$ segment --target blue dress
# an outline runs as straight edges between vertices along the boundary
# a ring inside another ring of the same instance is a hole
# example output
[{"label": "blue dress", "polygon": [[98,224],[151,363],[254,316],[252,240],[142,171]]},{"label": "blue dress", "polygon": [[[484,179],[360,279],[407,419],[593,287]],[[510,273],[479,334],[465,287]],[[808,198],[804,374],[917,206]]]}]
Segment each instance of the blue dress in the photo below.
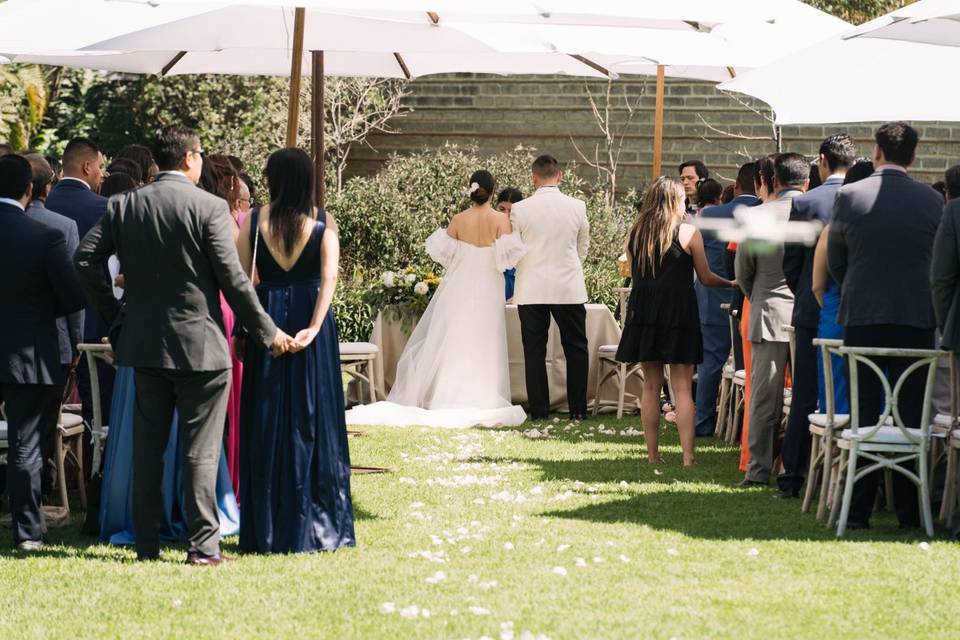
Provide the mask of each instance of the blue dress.
[{"label": "blue dress", "polygon": [[[827,290],[824,295],[823,306],[821,310],[817,337],[823,339],[843,339],[843,327],[837,322],[840,305],[840,286],[831,279]],[[842,414],[849,413],[849,396],[846,369],[843,359],[835,355],[831,356],[835,395],[835,413]],[[826,403],[826,397],[823,366],[823,359],[818,355],[817,365],[818,369],[819,403],[821,411],[825,411]]]},{"label": "blue dress", "polygon": [[[131,367],[121,367],[117,370],[110,410],[111,422],[105,452],[100,511],[100,539],[111,544],[135,544],[135,539],[132,518],[132,474],[133,418],[135,397],[134,372]],[[164,541],[186,541],[187,529],[183,514],[183,496],[177,418],[175,414],[167,448],[164,455],[164,470],[162,482],[164,507],[160,535]],[[239,514],[237,502],[232,488],[225,455],[221,453],[216,489],[221,536],[236,535],[239,530]]]},{"label": "blue dress", "polygon": [[[244,499],[240,531],[240,549],[245,552],[280,553],[331,550],[355,543],[354,518],[350,488],[350,468],[337,329],[331,310],[311,345],[300,352],[273,358],[269,350],[248,340],[244,364],[240,438],[240,492]],[[325,215],[322,209],[307,244],[289,272],[278,265],[261,237],[256,259],[260,282],[257,291],[260,302],[279,328],[292,336],[309,325],[319,293],[321,261],[321,242],[325,229]],[[257,229],[259,211],[252,212],[251,229]]]}]

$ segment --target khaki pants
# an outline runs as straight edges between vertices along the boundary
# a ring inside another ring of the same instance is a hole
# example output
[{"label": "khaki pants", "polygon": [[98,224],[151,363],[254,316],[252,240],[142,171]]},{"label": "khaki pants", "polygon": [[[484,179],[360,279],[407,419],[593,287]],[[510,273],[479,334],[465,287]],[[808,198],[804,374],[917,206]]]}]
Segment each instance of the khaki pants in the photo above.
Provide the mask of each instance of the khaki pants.
[{"label": "khaki pants", "polygon": [[760,341],[752,343],[752,357],[750,419],[748,438],[748,445],[751,458],[745,475],[748,480],[767,483],[772,472],[774,457],[774,445],[783,415],[783,399],[786,367],[789,357],[789,342]]}]

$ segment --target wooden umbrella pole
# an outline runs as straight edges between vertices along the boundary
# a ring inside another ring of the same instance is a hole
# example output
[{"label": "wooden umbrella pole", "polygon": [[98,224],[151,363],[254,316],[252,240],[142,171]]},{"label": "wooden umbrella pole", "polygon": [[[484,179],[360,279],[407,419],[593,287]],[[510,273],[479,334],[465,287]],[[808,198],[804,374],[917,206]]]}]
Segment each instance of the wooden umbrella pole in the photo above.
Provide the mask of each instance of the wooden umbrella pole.
[{"label": "wooden umbrella pole", "polygon": [[665,69],[664,65],[657,65],[655,113],[653,153],[653,165],[652,178],[655,179],[662,174],[663,127],[664,95],[665,85]]},{"label": "wooden umbrella pole", "polygon": [[311,148],[315,169],[314,201],[317,207],[323,208],[325,204],[325,151],[324,128],[325,109],[324,90],[325,86],[324,51],[312,51],[312,67],[311,142]]},{"label": "wooden umbrella pole", "polygon": [[301,84],[305,13],[304,8],[295,8],[295,15],[293,49],[291,62],[290,87],[288,106],[288,117],[286,137],[286,147],[296,147],[297,139],[299,120],[299,97]]}]

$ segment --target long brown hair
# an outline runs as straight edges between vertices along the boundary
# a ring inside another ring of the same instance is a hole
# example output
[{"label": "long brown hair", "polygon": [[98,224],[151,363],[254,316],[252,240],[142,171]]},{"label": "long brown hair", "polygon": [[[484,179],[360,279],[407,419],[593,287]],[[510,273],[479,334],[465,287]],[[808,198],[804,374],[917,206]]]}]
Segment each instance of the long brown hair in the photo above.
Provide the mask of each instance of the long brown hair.
[{"label": "long brown hair", "polygon": [[638,207],[638,218],[629,231],[626,250],[628,257],[632,260],[632,248],[636,247],[640,258],[639,265],[640,275],[646,275],[648,268],[652,274],[659,265],[673,240],[675,232],[684,219],[685,210],[684,206],[685,192],[680,182],[675,179],[661,176],[649,187]]}]

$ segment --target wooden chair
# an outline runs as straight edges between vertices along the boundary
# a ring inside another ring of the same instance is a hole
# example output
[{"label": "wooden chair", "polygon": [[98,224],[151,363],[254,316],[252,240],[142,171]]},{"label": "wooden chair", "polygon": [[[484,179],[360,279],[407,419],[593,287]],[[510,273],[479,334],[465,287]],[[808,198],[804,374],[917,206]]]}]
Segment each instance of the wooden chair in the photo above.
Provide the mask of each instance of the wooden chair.
[{"label": "wooden chair", "polygon": [[[604,402],[601,397],[601,391],[606,381],[614,379],[617,389],[617,400],[616,404],[617,418],[622,418],[628,395],[631,399],[631,405],[639,412],[641,397],[626,392],[626,388],[631,378],[635,376],[642,381],[643,377],[640,363],[627,364],[617,361],[615,356],[619,345],[601,345],[598,350],[597,372],[594,392],[593,415],[597,415]],[[618,294],[618,319],[621,331],[625,325],[630,288],[617,288],[613,291]]]},{"label": "wooden chair", "polygon": [[[733,384],[734,376],[736,371],[734,357],[734,347],[733,343],[734,335],[731,325],[731,349],[726,363],[721,374],[721,380],[718,395],[718,405],[714,436],[719,438],[725,437],[726,422],[732,418],[731,398],[733,391]],[[730,307],[730,303],[724,303],[719,306],[725,312],[729,312]]]},{"label": "wooden chair", "polygon": [[[69,462],[76,472],[75,478],[82,509],[86,511],[87,505],[85,489],[85,478],[83,460],[83,438],[85,427],[82,416],[61,410],[55,435],[55,458],[60,504],[65,520],[69,519],[70,511],[67,488],[66,464]],[[67,404],[71,398],[76,381],[76,367],[71,367],[62,400],[61,407]]]},{"label": "wooden chair", "polygon": [[[941,508],[939,514],[939,519],[945,523],[950,523],[956,506],[957,496],[958,461],[960,463],[960,390],[958,390],[958,365],[955,354],[950,353],[950,415],[938,414],[934,420],[933,429],[935,433],[943,433],[942,455],[946,458],[946,471],[942,494]],[[937,451],[932,451],[931,456],[931,470],[935,468],[938,460]]]},{"label": "wooden chair", "polygon": [[831,358],[838,348],[843,346],[842,340],[816,339],[812,342],[819,347],[824,372],[825,406],[820,408],[820,412],[808,415],[811,440],[810,458],[801,513],[808,513],[814,495],[819,487],[819,499],[816,517],[819,521],[825,517],[834,459],[836,429],[845,427],[849,422],[849,414],[836,415],[835,410],[835,388]]},{"label": "wooden chair", "polygon": [[368,389],[370,403],[376,402],[380,396],[376,383],[373,368],[373,363],[380,352],[377,345],[367,342],[346,342],[340,344],[340,351],[341,371],[355,379],[365,382]]},{"label": "wooden chair", "polygon": [[[746,375],[745,369],[737,369],[733,372],[732,385],[732,392],[730,396],[730,420],[725,421],[725,430],[724,439],[731,444],[737,444],[740,430],[740,425],[745,409],[745,397]],[[736,339],[735,323],[739,322],[739,312],[735,310],[731,312],[730,323],[731,341]]]},{"label": "wooden chair", "polygon": [[82,353],[86,359],[91,380],[92,414],[93,424],[90,425],[93,445],[92,464],[91,474],[99,469],[108,430],[108,426],[103,423],[103,411],[100,400],[100,389],[97,360],[102,360],[114,367],[112,348],[107,342],[101,343],[82,343],[77,346],[78,352]]},{"label": "wooden chair", "polygon": [[[929,481],[929,460],[931,433],[931,417],[932,394],[937,362],[944,353],[936,350],[860,347],[843,346],[836,351],[847,358],[849,366],[851,417],[849,428],[842,431],[837,439],[840,456],[839,475],[829,526],[836,522],[838,538],[845,534],[852,501],[854,484],[868,474],[878,470],[889,470],[899,472],[918,486],[921,523],[928,536],[933,536],[933,519],[931,511]],[[859,364],[870,375],[876,375],[883,387],[886,403],[876,424],[864,425],[860,423],[859,390]],[[919,425],[906,425],[898,408],[899,393],[908,377],[915,372],[923,373],[925,368],[926,374],[921,421]],[[903,372],[893,385],[876,361],[894,357],[915,360]],[[903,463],[915,461],[918,470],[912,471],[904,467]],[[862,458],[872,462],[858,469],[857,462]],[[839,518],[836,516],[840,502]],[[840,493],[843,486],[842,503]]]}]

